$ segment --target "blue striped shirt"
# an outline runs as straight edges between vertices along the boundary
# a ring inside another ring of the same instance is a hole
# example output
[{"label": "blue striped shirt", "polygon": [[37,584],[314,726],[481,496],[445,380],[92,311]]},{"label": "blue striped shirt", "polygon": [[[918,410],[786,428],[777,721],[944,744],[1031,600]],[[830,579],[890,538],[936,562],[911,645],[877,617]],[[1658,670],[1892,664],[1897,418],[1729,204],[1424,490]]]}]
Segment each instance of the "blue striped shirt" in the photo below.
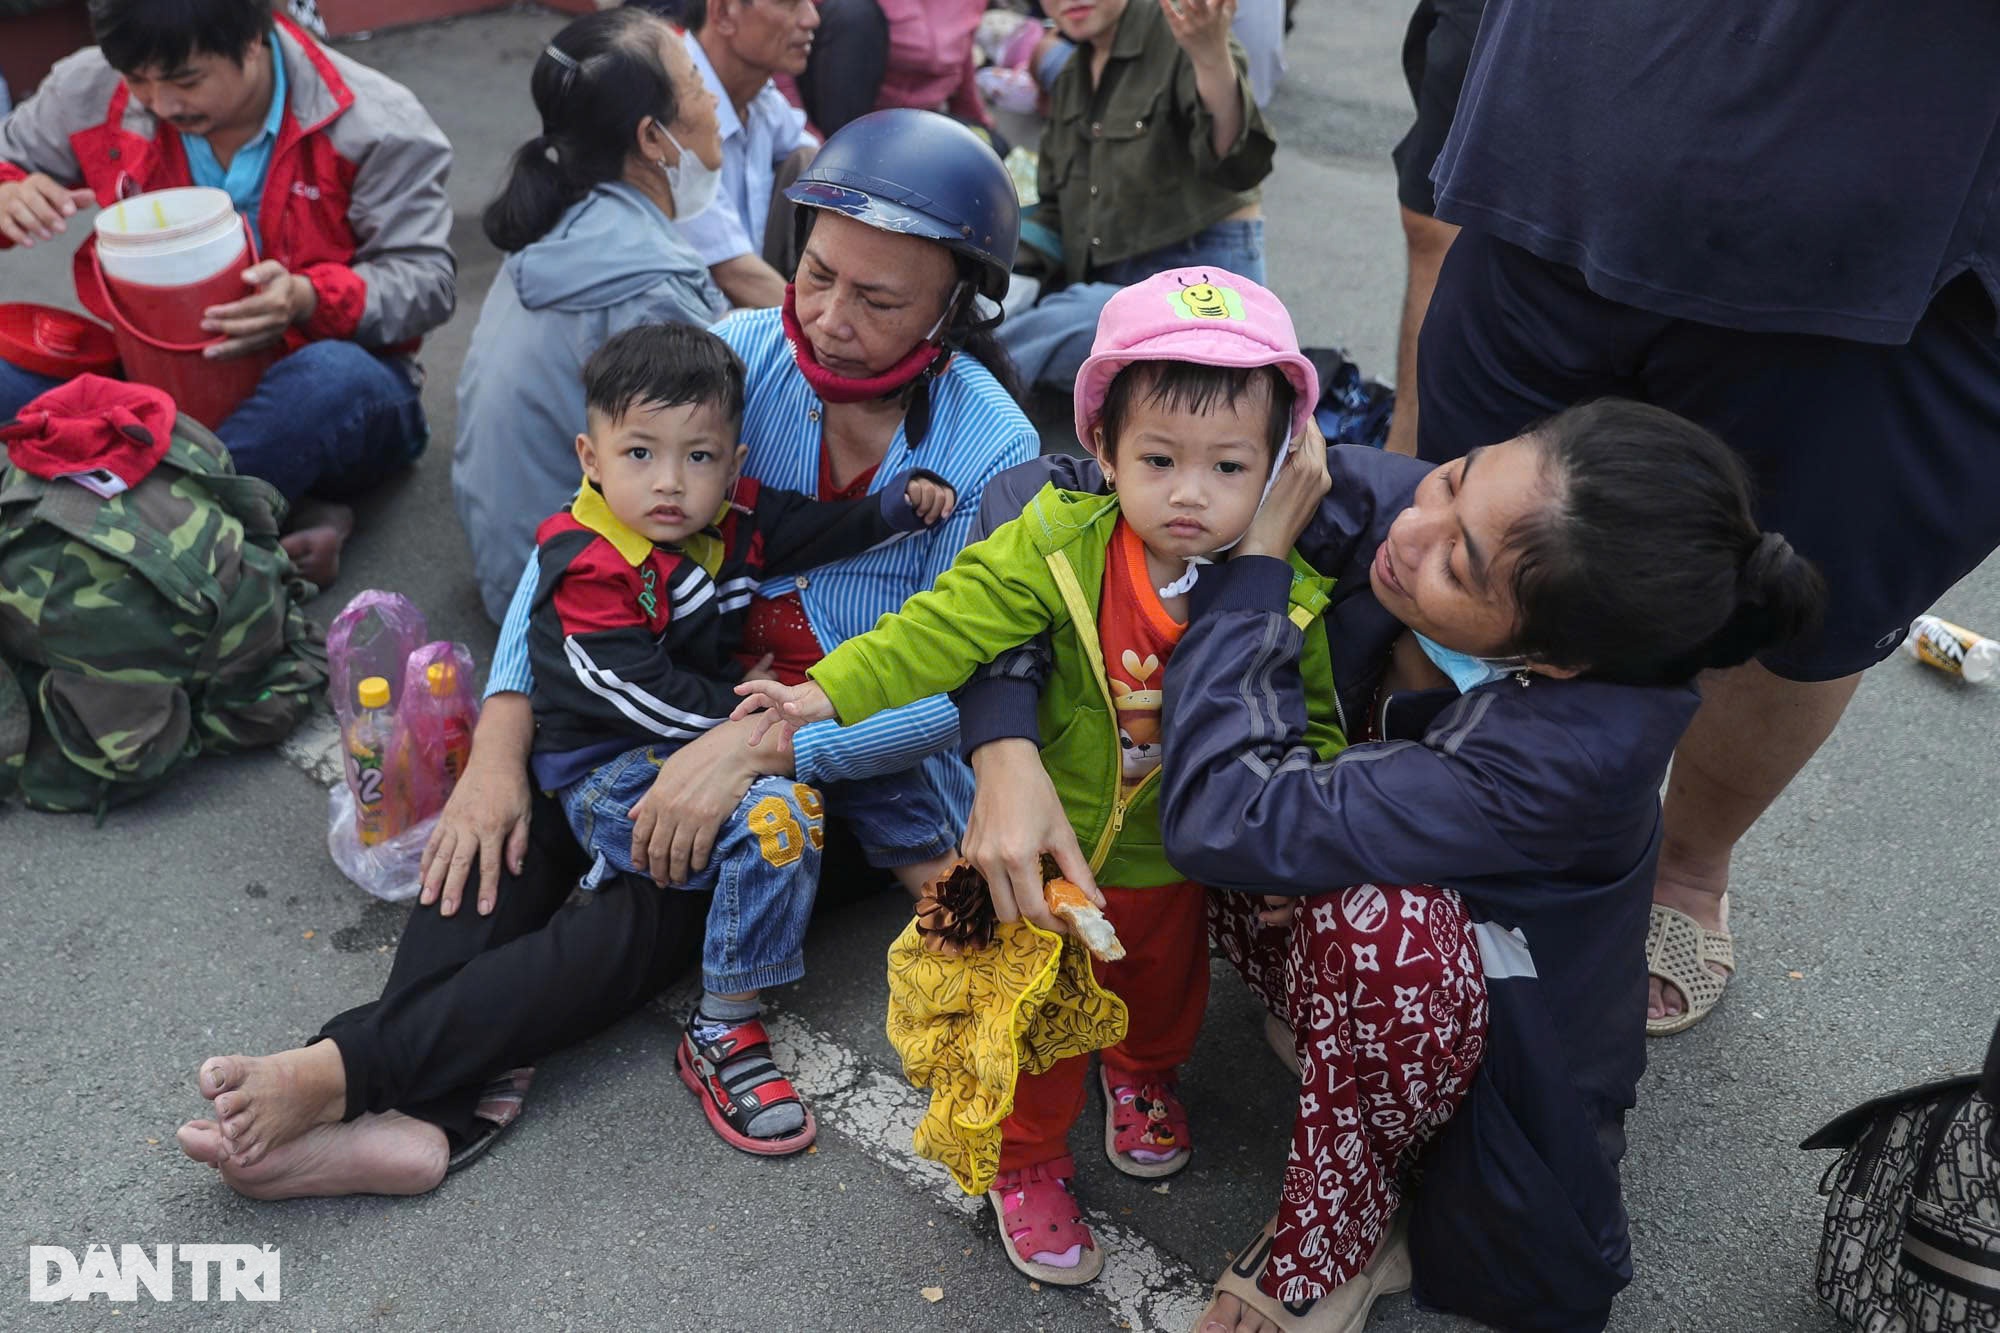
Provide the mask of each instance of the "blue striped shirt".
[{"label": "blue striped shirt", "polygon": [[[968,541],[987,483],[999,472],[1038,456],[1040,440],[1025,415],[983,366],[960,354],[932,386],[932,422],[922,447],[911,450],[900,425],[872,484],[873,490],[904,469],[922,466],[943,475],[958,491],[954,515],[938,528],[818,569],[767,581],[759,590],[766,598],[796,594],[817,639],[828,648],[868,629],[918,591],[929,588]],[[714,328],[747,365],[749,391],[741,437],[751,446],[744,473],[766,484],[811,494],[818,490],[822,406],[794,365],[776,309],[734,313]],[[937,695],[844,728],[826,722],[803,728],[794,739],[795,773],[800,780],[820,785],[902,771],[922,760],[929,778],[961,824],[971,808],[971,772],[954,752],[958,716],[947,696]],[[537,570],[531,558],[504,621],[485,693],[532,691],[526,644],[528,612],[536,592]]]}]

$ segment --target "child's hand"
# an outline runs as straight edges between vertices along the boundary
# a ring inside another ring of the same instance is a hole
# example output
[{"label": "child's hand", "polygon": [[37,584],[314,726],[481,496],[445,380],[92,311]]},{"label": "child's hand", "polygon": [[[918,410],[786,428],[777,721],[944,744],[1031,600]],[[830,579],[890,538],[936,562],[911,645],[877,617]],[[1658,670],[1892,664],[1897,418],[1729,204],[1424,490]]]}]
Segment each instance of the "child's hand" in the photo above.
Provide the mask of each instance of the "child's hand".
[{"label": "child's hand", "polygon": [[1193,61],[1229,60],[1228,42],[1237,7],[1236,0],[1158,0],[1175,40]]},{"label": "child's hand", "polygon": [[731,721],[755,716],[757,725],[750,739],[751,746],[757,745],[774,724],[781,723],[793,731],[812,722],[834,719],[835,711],[823,688],[811,680],[795,687],[770,679],[748,679],[734,687],[742,701],[732,712]]},{"label": "child's hand", "polygon": [[912,477],[906,486],[905,499],[927,526],[934,526],[950,517],[955,508],[957,495],[953,488],[926,477]]}]

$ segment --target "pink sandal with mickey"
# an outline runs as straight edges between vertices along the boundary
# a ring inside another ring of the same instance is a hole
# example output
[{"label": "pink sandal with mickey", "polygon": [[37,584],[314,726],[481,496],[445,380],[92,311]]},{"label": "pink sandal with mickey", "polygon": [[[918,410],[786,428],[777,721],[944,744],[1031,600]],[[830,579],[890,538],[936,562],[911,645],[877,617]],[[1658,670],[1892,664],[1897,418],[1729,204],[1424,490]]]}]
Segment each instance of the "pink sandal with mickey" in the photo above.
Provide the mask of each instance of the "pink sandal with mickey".
[{"label": "pink sandal with mickey", "polygon": [[1105,1101],[1105,1152],[1113,1167],[1126,1175],[1146,1179],[1170,1176],[1184,1169],[1191,1159],[1191,1144],[1186,1109],[1179,1098],[1172,1070],[1116,1075],[1100,1065],[1099,1078]]},{"label": "pink sandal with mickey", "polygon": [[1104,1258],[1083,1218],[1071,1187],[1075,1171],[1073,1159],[1066,1156],[1012,1171],[1000,1171],[987,1195],[998,1220],[1008,1259],[1020,1272],[1042,1283],[1067,1286],[1083,1285],[1100,1275]]}]

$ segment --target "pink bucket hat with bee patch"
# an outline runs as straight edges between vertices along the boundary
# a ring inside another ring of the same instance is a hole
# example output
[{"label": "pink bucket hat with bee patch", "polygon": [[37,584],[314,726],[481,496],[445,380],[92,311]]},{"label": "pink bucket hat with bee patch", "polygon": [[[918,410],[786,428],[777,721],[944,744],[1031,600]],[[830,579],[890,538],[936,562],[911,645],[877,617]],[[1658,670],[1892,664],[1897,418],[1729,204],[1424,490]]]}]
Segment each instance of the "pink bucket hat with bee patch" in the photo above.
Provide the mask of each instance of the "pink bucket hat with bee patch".
[{"label": "pink bucket hat with bee patch", "polygon": [[1301,353],[1292,320],[1284,305],[1262,285],[1216,266],[1198,266],[1165,271],[1119,290],[1102,310],[1091,354],[1078,373],[1074,390],[1074,423],[1079,441],[1089,448],[1109,385],[1119,372],[1138,361],[1177,361],[1228,368],[1275,367],[1289,380],[1295,392],[1290,437],[1296,437],[1312,417],[1321,392],[1313,364]]}]

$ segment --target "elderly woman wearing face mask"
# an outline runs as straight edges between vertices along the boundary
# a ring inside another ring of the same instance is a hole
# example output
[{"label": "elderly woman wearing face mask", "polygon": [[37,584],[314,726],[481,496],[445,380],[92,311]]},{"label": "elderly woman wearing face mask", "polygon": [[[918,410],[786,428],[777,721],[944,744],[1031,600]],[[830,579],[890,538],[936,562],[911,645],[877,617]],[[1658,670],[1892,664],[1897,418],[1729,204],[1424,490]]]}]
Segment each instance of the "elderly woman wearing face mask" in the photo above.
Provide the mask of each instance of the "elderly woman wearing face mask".
[{"label": "elderly woman wearing face mask", "polygon": [[578,480],[572,440],[584,425],[583,363],[608,337],[637,325],[667,321],[707,325],[729,307],[681,229],[715,198],[722,152],[715,96],[705,88],[680,37],[644,9],[628,7],[585,16],[558,32],[537,59],[530,86],[544,128],[517,151],[506,181],[481,219],[486,236],[507,255],[482,308],[458,386],[458,435],[451,469],[455,505],[471,546],[481,601],[496,623],[504,614],[540,518],[566,503]]}]

